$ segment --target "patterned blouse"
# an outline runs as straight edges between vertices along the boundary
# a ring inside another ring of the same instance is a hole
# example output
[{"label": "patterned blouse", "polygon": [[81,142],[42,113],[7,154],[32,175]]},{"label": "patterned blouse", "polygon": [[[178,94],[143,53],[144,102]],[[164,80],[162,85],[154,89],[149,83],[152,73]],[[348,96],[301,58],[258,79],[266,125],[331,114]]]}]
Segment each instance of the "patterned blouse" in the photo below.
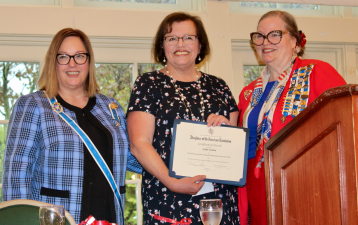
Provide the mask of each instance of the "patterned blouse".
[{"label": "patterned blouse", "polygon": [[[201,121],[201,112],[202,108],[200,102],[198,82],[184,82],[172,80],[177,86],[180,92],[183,93],[190,105],[190,110],[187,114],[186,108],[171,82],[171,78],[159,71],[153,71],[137,77],[132,92],[128,109],[128,112],[135,111],[141,111],[155,115],[155,130],[152,144],[168,168],[171,151],[171,129],[173,126],[174,119],[188,119],[197,121]],[[144,224],[171,224],[169,219],[179,221],[185,218],[191,218],[193,224],[201,224],[199,212],[199,201],[202,199],[221,198],[223,205],[223,216],[221,224],[239,224],[239,219],[237,198],[237,187],[223,184],[214,183],[214,192],[209,193],[197,196],[175,193],[171,191],[166,187],[157,179],[145,170],[143,170],[142,187],[143,215],[143,220]],[[224,116],[229,119],[230,113],[238,110],[236,103],[229,88],[225,82],[221,79],[211,75],[200,73],[203,75],[198,79],[201,81],[201,87],[204,98],[204,104],[205,108],[204,117],[205,120],[211,113]],[[161,219],[154,218],[154,215],[158,215]],[[190,117],[192,112],[195,118]]]}]

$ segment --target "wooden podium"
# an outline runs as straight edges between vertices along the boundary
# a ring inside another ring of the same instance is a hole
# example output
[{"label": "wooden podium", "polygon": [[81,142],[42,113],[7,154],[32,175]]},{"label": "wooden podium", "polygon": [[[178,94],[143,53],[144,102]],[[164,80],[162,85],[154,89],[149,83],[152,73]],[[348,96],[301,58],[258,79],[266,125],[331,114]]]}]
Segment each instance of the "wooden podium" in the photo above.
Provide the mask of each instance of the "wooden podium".
[{"label": "wooden podium", "polygon": [[268,224],[275,225],[351,225],[358,224],[357,198],[358,138],[358,85],[346,85],[327,90],[271,139],[265,146],[265,165]]}]

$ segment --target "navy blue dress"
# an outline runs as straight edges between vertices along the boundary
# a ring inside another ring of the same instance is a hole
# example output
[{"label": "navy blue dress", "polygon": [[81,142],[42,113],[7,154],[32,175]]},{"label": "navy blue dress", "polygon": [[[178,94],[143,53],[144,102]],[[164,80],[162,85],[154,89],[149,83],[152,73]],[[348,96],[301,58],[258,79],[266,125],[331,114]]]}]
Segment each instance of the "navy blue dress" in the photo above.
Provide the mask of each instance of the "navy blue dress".
[{"label": "navy blue dress", "polygon": [[[147,171],[143,169],[142,188],[143,216],[143,224],[172,224],[154,218],[155,215],[175,220],[180,221],[184,218],[191,218],[193,224],[202,224],[199,213],[199,201],[204,198],[208,199],[215,198],[221,198],[223,205],[223,215],[221,224],[239,224],[237,187],[233,186],[215,183],[214,185],[214,192],[193,197],[192,195],[181,194],[172,192],[157,179]],[[171,143],[172,137],[171,130],[175,118],[180,119],[192,119],[190,115],[187,117],[186,109],[180,97],[176,92],[168,76],[158,71],[154,71],[140,76],[136,79],[128,108],[128,112],[137,111],[141,111],[153,114],[155,117],[155,129],[153,141],[153,145],[167,167],[169,167],[169,162],[171,151]],[[223,80],[214,76],[201,73],[203,74],[200,78],[204,99],[205,110],[204,114],[205,120],[212,113],[225,116],[229,119],[229,114],[238,110],[236,103],[229,88]],[[196,81],[192,82],[184,82],[176,81],[178,88],[183,93],[190,105],[191,110],[197,121],[201,120],[201,109],[199,93],[199,89]]]}]

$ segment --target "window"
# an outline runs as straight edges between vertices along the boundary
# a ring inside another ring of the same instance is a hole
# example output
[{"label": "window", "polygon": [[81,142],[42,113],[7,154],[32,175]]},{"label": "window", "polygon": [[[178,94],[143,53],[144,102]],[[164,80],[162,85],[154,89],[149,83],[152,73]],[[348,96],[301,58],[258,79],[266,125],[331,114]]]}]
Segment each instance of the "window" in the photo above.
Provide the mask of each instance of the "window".
[{"label": "window", "polygon": [[[8,121],[10,117],[13,106],[19,96],[31,93],[35,90],[37,81],[39,76],[39,63],[33,62],[0,62],[0,74],[2,78],[0,82],[0,87],[2,90],[0,97],[0,159],[0,180],[2,180],[3,170],[3,165],[4,153],[6,141],[7,127]],[[2,201],[2,194],[1,192],[2,186],[0,183],[0,201]]]},{"label": "window", "polygon": [[106,95],[115,99],[120,103],[123,108],[124,113],[126,113],[127,108],[132,86],[133,68],[133,64],[125,63],[127,64],[113,64],[99,63],[95,64],[96,68],[96,77],[102,94]]},{"label": "window", "polygon": [[352,12],[353,16],[358,17],[358,7],[350,7],[352,8]]},{"label": "window", "polygon": [[140,75],[144,73],[153,71],[162,69],[164,67],[160,64],[156,64],[146,63],[138,63],[138,74]]},{"label": "window", "polygon": [[74,0],[74,5],[77,6],[95,7],[116,9],[121,8],[127,8],[152,10],[170,10],[193,11],[205,11],[205,0]]},{"label": "window", "polygon": [[239,2],[240,7],[250,7],[261,8],[282,9],[302,9],[317,10],[319,9],[318,5],[314,4],[304,4],[286,3],[279,3],[261,2]]},{"label": "window", "polygon": [[[0,125],[0,179],[2,182],[3,170],[3,165],[4,153],[6,141],[7,125],[8,122],[6,121],[1,121],[2,123]],[[0,202],[4,201],[3,200],[2,191],[2,186],[0,183]]]},{"label": "window", "polygon": [[261,15],[269,11],[274,10],[281,10],[286,11],[294,15],[305,16],[341,16],[341,11],[339,6],[331,6],[312,4],[305,4],[285,3],[281,3],[259,2],[249,2],[242,1],[238,2],[229,2],[230,6],[230,12],[237,12],[249,14],[257,14]]},{"label": "window", "polygon": [[257,65],[245,65],[243,66],[244,70],[244,85],[246,86],[259,77],[261,73],[265,66]]}]

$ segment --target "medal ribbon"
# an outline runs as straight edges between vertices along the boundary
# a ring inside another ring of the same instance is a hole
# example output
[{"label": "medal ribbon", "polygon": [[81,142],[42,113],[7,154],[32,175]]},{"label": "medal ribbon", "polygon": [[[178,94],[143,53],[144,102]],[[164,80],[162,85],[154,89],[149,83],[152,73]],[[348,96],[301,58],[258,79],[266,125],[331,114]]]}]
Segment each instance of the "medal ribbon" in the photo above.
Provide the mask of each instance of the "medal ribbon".
[{"label": "medal ribbon", "polygon": [[291,79],[291,83],[286,97],[285,98],[283,110],[283,116],[287,118],[290,114],[293,117],[297,116],[297,115],[307,107],[309,92],[309,77],[312,71],[314,64],[310,64],[308,65],[300,68],[294,71],[293,75]]}]

